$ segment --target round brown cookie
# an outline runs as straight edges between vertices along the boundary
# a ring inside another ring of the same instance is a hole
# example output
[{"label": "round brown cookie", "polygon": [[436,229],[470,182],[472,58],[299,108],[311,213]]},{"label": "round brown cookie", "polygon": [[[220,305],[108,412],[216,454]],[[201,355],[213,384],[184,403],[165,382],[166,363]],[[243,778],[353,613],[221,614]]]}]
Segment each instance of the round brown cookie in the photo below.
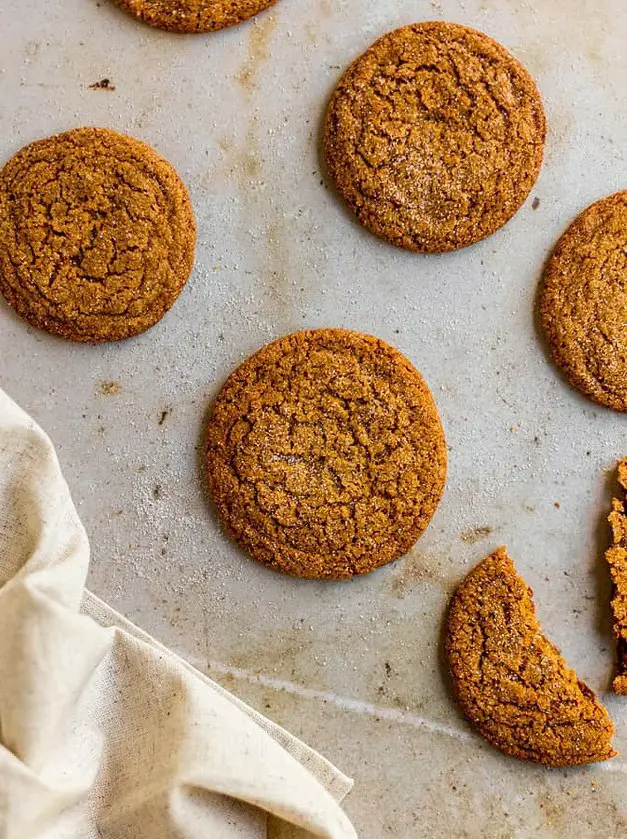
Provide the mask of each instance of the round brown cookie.
[{"label": "round brown cookie", "polygon": [[205,32],[219,30],[242,22],[273,5],[277,0],[115,0],[119,6],[137,18],[155,27],[175,32],[184,33]]},{"label": "round brown cookie", "polygon": [[618,411],[627,412],[627,191],[610,196],[594,204],[583,212],[560,239],[546,269],[539,300],[539,307],[543,326],[554,361],[562,369],[573,386],[595,401]]},{"label": "round brown cookie", "polygon": [[546,125],[541,97],[530,74],[503,46],[476,30],[452,23],[428,22],[400,28],[384,36],[353,63],[342,78],[329,104],[324,131],[324,145],[328,168],[338,190],[360,220],[370,231],[394,244],[420,252],[443,252],[466,247],[495,232],[517,212],[537,179],[542,163]]},{"label": "round brown cookie", "polygon": [[144,143],[102,128],[80,128],[30,144],[8,162],[0,174],[0,291],[12,307],[31,324],[70,340],[95,342],[120,340],[141,333],[159,321],[174,303],[192,271],[196,236],[194,216],[186,188],[171,165]]},{"label": "round brown cookie", "polygon": [[213,407],[207,430],[207,470],[211,495],[231,533],[254,558],[282,572],[308,578],[345,578],[366,573],[407,553],[429,522],[442,495],[446,474],[446,449],[443,431],[432,395],[418,371],[396,349],[373,337],[339,329],[319,329],[292,334],[266,346],[242,364],[226,381]]},{"label": "round brown cookie", "polygon": [[500,548],[476,567],[459,585],[450,603],[445,635],[445,642],[455,695],[464,713],[490,743],[505,753],[518,758],[552,766],[580,765],[605,760],[616,754],[610,743],[615,729],[610,718],[589,687],[577,679],[555,647],[543,636],[536,615],[531,590],[516,572],[505,548]]}]

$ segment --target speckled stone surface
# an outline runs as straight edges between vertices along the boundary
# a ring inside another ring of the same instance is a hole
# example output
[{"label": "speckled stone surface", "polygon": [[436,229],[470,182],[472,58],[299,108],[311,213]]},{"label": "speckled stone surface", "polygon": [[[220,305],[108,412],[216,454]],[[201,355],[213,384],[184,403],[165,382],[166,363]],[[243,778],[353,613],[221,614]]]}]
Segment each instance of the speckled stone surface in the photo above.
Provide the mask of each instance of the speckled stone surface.
[{"label": "speckled stone surface", "polygon": [[[517,0],[392,0],[283,1],[252,22],[207,37],[181,38],[138,24],[114,6],[93,0],[23,0],[19,16],[6,0],[0,0],[0,156],[4,161],[29,141],[79,125],[104,125],[148,142],[173,164],[190,189],[198,225],[196,269],[174,308],[149,333],[116,346],[73,345],[30,329],[4,305],[0,306],[0,382],[51,434],[92,544],[91,590],[268,715],[307,740],[357,780],[346,806],[363,839],[415,839],[427,831],[432,838],[623,837],[626,831],[627,703],[608,694],[614,667],[609,574],[604,559],[616,461],[625,454],[625,416],[587,401],[564,382],[550,361],[534,322],[534,300],[545,260],[569,221],[595,200],[626,186],[627,26],[623,1]],[[202,445],[206,411],[229,373],[257,348],[288,331],[336,325],[375,334],[400,350],[423,374],[437,401],[450,449],[447,490],[428,530],[410,555],[366,577],[341,583],[301,581],[275,574],[249,559],[221,530],[202,488]],[[509,225],[472,249],[425,258],[390,246],[360,228],[323,180],[319,155],[320,128],[328,99],[346,63],[387,30],[420,19],[457,20],[494,36],[524,63],[542,91],[549,125],[545,164],[530,199]],[[617,728],[614,745],[623,754],[604,765],[565,771],[525,765],[490,748],[464,721],[442,676],[441,626],[449,594],[472,566],[501,544],[507,544],[519,572],[534,590],[541,627],[609,710]]]}]

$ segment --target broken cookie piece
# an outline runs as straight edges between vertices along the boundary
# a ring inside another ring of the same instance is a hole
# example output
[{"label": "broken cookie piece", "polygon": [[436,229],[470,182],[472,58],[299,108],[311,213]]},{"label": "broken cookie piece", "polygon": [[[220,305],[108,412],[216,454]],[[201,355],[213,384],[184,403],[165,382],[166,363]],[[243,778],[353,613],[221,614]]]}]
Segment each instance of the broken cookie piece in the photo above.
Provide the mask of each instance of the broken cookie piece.
[{"label": "broken cookie piece", "polygon": [[504,547],[483,560],[461,583],[452,597],[447,620],[445,643],[455,695],[466,716],[490,743],[508,755],[550,766],[581,765],[608,759],[616,755],[611,745],[614,727],[606,711],[596,699],[594,693],[569,670],[561,654],[542,634],[535,611],[532,591],[517,573]]},{"label": "broken cookie piece", "polygon": [[618,464],[618,479],[622,492],[623,498],[615,498],[612,502],[612,511],[608,519],[611,527],[612,543],[605,555],[610,568],[613,586],[612,608],[614,633],[617,639],[617,674],[613,683],[614,692],[621,695],[627,695],[627,457]]}]

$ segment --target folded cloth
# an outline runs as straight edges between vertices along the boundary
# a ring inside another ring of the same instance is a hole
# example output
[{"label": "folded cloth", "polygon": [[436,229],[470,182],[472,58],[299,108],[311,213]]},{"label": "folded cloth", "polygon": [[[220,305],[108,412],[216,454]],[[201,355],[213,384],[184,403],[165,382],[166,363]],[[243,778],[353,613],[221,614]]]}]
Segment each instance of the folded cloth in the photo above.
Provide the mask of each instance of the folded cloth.
[{"label": "folded cloth", "polygon": [[71,500],[51,442],[35,423],[0,390],[0,839],[249,839],[310,838],[355,839],[356,834],[338,803],[351,787],[351,782],[315,752],[235,698],[84,589],[89,559],[89,543]]}]

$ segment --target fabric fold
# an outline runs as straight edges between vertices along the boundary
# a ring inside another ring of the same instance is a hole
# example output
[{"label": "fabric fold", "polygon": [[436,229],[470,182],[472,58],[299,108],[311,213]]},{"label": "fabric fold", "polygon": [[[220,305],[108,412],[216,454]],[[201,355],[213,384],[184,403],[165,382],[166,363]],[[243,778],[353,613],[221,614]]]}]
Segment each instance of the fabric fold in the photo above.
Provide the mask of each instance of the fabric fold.
[{"label": "fabric fold", "polygon": [[89,560],[89,545],[49,439],[0,389],[0,839],[234,839],[272,837],[352,839],[357,835],[338,803],[352,784],[323,758],[227,692],[84,589]]}]

